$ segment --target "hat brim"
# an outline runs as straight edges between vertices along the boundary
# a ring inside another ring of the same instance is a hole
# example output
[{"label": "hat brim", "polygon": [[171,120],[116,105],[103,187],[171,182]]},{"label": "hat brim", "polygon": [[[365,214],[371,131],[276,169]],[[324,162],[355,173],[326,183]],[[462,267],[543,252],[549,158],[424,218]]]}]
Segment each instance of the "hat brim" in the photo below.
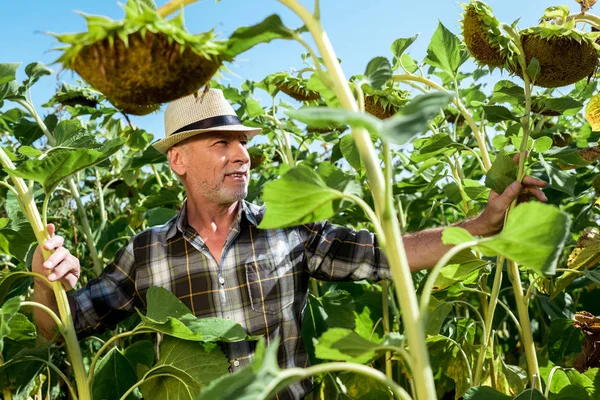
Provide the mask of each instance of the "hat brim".
[{"label": "hat brim", "polygon": [[253,137],[261,132],[261,128],[253,128],[242,125],[226,125],[222,126],[204,129],[199,129],[187,131],[175,134],[151,144],[155,149],[164,154],[166,154],[169,148],[186,139],[202,133],[219,131],[236,132],[242,132],[247,134],[248,138],[252,138]]}]

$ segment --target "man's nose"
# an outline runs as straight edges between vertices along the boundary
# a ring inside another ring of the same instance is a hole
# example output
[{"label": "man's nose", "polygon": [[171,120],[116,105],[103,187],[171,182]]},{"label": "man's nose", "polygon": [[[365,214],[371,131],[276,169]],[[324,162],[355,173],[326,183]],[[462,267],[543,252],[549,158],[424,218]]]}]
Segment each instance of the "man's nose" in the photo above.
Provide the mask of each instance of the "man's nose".
[{"label": "man's nose", "polygon": [[240,162],[244,164],[249,163],[250,159],[249,154],[246,148],[245,144],[241,143],[242,142],[237,142],[234,147],[234,153],[232,159],[233,162]]}]

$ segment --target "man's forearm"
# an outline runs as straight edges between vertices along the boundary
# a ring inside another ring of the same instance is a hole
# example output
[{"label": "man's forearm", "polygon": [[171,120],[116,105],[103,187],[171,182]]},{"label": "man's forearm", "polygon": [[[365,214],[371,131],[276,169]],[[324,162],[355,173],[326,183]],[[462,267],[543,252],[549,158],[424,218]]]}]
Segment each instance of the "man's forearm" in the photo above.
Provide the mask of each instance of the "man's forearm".
[{"label": "man's forearm", "polygon": [[[34,279],[34,301],[44,305],[52,310],[57,316],[59,313],[53,289],[45,282],[42,282],[37,278]],[[55,321],[43,310],[35,306],[34,311],[34,318],[37,326],[46,339],[51,339],[54,335],[54,329],[56,326]]]},{"label": "man's forearm", "polygon": [[[415,271],[432,268],[445,253],[452,248],[452,245],[444,245],[442,242],[442,233],[445,227],[433,228],[409,234],[403,235],[403,240],[407,255],[409,264],[411,271]],[[484,236],[486,235],[477,219],[470,219],[454,225],[465,229],[475,236]]]}]

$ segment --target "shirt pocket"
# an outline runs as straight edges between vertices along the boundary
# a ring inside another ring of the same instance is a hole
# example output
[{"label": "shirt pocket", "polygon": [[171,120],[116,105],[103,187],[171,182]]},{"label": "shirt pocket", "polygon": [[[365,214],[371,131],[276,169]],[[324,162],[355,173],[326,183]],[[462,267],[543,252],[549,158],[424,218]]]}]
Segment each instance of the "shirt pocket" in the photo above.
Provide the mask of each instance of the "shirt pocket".
[{"label": "shirt pocket", "polygon": [[291,277],[280,277],[276,266],[272,259],[262,259],[260,260],[249,261],[245,263],[245,269],[247,284],[247,288],[250,300],[251,308],[255,312],[271,314],[278,314],[292,304],[294,300],[292,293],[282,293],[282,289],[281,279],[294,279]]}]

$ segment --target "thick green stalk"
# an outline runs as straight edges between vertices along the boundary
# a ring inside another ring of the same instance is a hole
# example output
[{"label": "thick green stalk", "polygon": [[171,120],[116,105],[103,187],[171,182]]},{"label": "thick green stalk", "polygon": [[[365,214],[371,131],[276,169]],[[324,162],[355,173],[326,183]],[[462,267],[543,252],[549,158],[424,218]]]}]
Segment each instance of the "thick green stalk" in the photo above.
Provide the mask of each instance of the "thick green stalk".
[{"label": "thick green stalk", "polygon": [[[535,346],[531,329],[531,323],[528,310],[528,303],[523,294],[523,288],[520,276],[520,272],[516,262],[510,261],[508,267],[509,278],[512,284],[520,323],[522,331],[521,340],[526,355],[529,377],[533,387],[541,390],[541,381],[540,374]],[[530,119],[532,102],[531,81],[528,73],[525,55],[520,38],[519,34],[513,30],[511,26],[503,24],[503,28],[511,35],[519,50],[519,55],[518,59],[522,72],[525,88],[525,113],[522,120],[523,130],[523,135],[520,150],[520,154],[517,180],[521,182],[525,174],[524,168],[527,155],[527,147],[530,130]],[[514,200],[508,212],[509,214],[518,202]]]},{"label": "thick green stalk", "polygon": [[[390,333],[390,323],[388,298],[389,292],[389,281],[381,281],[382,289],[382,294],[383,316],[383,324],[384,334]],[[392,353],[388,351],[385,354],[385,365],[386,375],[391,379],[393,378],[392,363]]]},{"label": "thick green stalk", "polygon": [[[381,223],[385,238],[385,249],[402,313],[403,321],[410,349],[417,396],[418,400],[428,400],[437,398],[432,370],[429,361],[429,356],[425,339],[424,327],[420,322],[419,309],[411,274],[398,222],[393,212],[387,212],[382,217]],[[278,0],[287,6],[300,17],[313,37],[333,83],[335,92],[343,108],[354,111],[358,111],[358,106],[327,36],[318,20],[303,6],[296,0]],[[353,137],[361,158],[364,163],[375,204],[377,210],[394,210],[393,200],[392,196],[386,196],[385,182],[373,144],[367,130],[360,128],[353,128]]]},{"label": "thick green stalk", "polygon": [[480,352],[477,361],[473,386],[479,386],[481,380],[483,369],[483,365],[488,345],[489,345],[492,332],[492,324],[495,311],[498,301],[503,272],[504,257],[498,257],[493,286],[491,295],[488,306],[488,310],[485,316],[485,328],[482,340]]},{"label": "thick green stalk", "polygon": [[[87,216],[73,178],[72,176],[68,176],[67,181],[72,195],[76,202],[82,225],[85,240],[89,250],[94,266],[94,270],[97,275],[102,271],[103,266],[99,259]],[[24,107],[36,121],[36,122],[46,137],[49,145],[54,146],[56,145],[56,141],[54,137],[38,114],[33,105],[26,101],[18,100],[17,103]]]},{"label": "thick green stalk", "polygon": [[[79,399],[86,400],[91,400],[89,388],[87,385],[85,369],[81,352],[73,323],[65,289],[60,282],[53,282],[51,285],[55,295],[61,321],[64,327],[63,334],[67,351],[75,377],[78,389]],[[15,188],[18,193],[21,200],[22,210],[32,227],[39,245],[42,249],[44,259],[47,259],[51,253],[43,249],[42,246],[49,237],[46,228],[43,224],[38,210],[35,204],[34,196],[25,183],[23,179],[17,177],[11,176]],[[15,169],[15,167],[3,149],[0,148],[0,163],[7,169]]]}]

